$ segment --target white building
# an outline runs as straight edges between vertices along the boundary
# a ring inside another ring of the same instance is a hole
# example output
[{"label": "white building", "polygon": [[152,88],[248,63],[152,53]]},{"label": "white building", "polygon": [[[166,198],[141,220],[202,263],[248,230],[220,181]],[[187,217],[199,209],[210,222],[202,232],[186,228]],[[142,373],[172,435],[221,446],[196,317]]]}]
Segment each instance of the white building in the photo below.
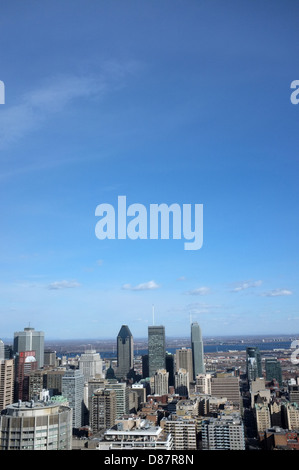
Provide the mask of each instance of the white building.
[{"label": "white building", "polygon": [[284,416],[285,416],[286,425],[287,429],[292,430],[298,430],[299,428],[299,407],[298,403],[285,403],[283,407]]},{"label": "white building", "polygon": [[203,450],[245,450],[245,440],[243,423],[239,415],[224,415],[217,418],[208,418],[202,422],[202,446]]},{"label": "white building", "polygon": [[166,395],[168,394],[168,390],[169,374],[165,369],[161,369],[157,370],[154,376],[154,390],[156,395]]},{"label": "white building", "polygon": [[182,396],[189,396],[189,374],[185,369],[181,368],[175,372],[175,393]]},{"label": "white building", "polygon": [[70,369],[66,370],[62,378],[62,395],[67,398],[69,404],[73,411],[73,428],[80,428],[83,423],[84,383],[84,379],[83,375],[81,371],[77,369]]},{"label": "white building", "polygon": [[97,450],[123,450],[127,449],[132,450],[172,450],[172,438],[170,434],[165,435],[161,427],[153,425],[150,421],[136,417],[132,417],[130,418],[124,418],[117,421],[115,426],[105,432],[103,441],[100,441]]},{"label": "white building", "polygon": [[196,392],[208,395],[211,395],[211,374],[198,374],[196,377],[196,381],[195,390]]},{"label": "white building", "polygon": [[105,390],[114,390],[116,394],[116,418],[119,418],[128,413],[129,408],[129,404],[128,389],[125,382],[120,382],[120,383],[115,380],[108,380],[106,384],[105,385]]},{"label": "white building", "polygon": [[173,450],[197,450],[197,424],[196,419],[178,416],[173,414],[167,418],[163,418],[160,423],[163,428],[165,433],[171,435],[173,440]]},{"label": "white building", "polygon": [[269,406],[267,403],[256,403],[254,409],[254,414],[256,422],[257,432],[263,432],[267,429],[271,427],[271,416]]},{"label": "white building", "polygon": [[5,409],[5,413],[0,415],[0,450],[72,450],[72,409],[62,400],[60,401],[19,402],[10,405]]},{"label": "white building", "polygon": [[88,382],[89,379],[97,377],[103,377],[103,365],[102,360],[100,354],[96,352],[96,350],[91,349],[84,352],[79,358],[79,368],[83,374],[85,382]]}]

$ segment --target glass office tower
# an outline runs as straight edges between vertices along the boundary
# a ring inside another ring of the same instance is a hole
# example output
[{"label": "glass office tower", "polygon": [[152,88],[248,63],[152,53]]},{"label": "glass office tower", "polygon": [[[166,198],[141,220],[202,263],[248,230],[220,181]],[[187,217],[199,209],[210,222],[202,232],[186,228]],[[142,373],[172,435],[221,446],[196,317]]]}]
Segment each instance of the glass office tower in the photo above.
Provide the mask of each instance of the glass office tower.
[{"label": "glass office tower", "polygon": [[282,383],[282,372],[281,365],[280,361],[276,358],[272,357],[274,358],[266,358],[265,362],[266,380],[271,382],[274,378],[275,379],[281,387]]},{"label": "glass office tower", "polygon": [[149,372],[149,377],[153,377],[158,369],[166,369],[166,358],[165,335],[165,326],[148,326],[148,350]]},{"label": "glass office tower", "polygon": [[258,347],[247,347],[246,352],[246,366],[247,380],[252,381],[263,376],[262,371],[262,367],[261,356],[260,351]]},{"label": "glass office tower", "polygon": [[203,345],[201,329],[197,322],[193,322],[191,325],[191,343],[192,351],[193,373],[193,380],[196,380],[196,376],[200,374],[204,374],[205,372],[204,358]]}]

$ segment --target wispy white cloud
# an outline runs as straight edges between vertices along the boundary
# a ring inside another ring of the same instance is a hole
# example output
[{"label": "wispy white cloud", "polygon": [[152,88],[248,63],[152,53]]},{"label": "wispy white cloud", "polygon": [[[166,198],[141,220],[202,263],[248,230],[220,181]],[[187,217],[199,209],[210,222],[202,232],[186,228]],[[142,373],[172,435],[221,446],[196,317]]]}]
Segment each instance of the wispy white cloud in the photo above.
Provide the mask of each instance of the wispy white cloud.
[{"label": "wispy white cloud", "polygon": [[210,288],[203,286],[202,287],[196,288],[192,290],[185,292],[185,294],[190,295],[208,295],[206,294],[210,293]]},{"label": "wispy white cloud", "polygon": [[63,280],[61,281],[56,281],[51,283],[46,287],[51,290],[56,290],[72,288],[80,287],[80,283],[79,283],[76,281],[72,280],[72,281]]},{"label": "wispy white cloud", "polygon": [[111,61],[103,65],[101,70],[97,73],[87,74],[83,76],[69,75],[62,74],[50,77],[36,89],[28,91],[18,98],[18,104],[11,105],[7,101],[5,108],[1,109],[0,118],[0,143],[3,148],[12,143],[43,126],[48,118],[55,116],[76,101],[83,99],[92,99],[97,100],[101,99],[110,93],[124,86],[127,76],[137,70],[138,64],[133,62],[121,63]]},{"label": "wispy white cloud", "polygon": [[19,103],[11,106],[7,104],[5,110],[0,115],[0,141],[2,147],[14,142],[23,137],[28,133],[33,131],[41,127],[45,121],[47,117],[52,116],[62,111],[65,107],[76,99],[89,97],[104,92],[104,87],[103,80],[96,80],[85,77],[61,76],[59,77],[54,77],[46,83],[42,85],[37,89],[26,93],[19,99]]},{"label": "wispy white cloud", "polygon": [[96,260],[96,261],[93,266],[86,266],[82,269],[86,272],[93,272],[100,267],[103,266],[104,261],[105,260],[100,259]]},{"label": "wispy white cloud", "polygon": [[286,296],[292,295],[294,293],[290,290],[286,289],[275,289],[270,291],[262,293],[261,295],[264,296],[269,297]]},{"label": "wispy white cloud", "polygon": [[251,288],[253,288],[261,286],[263,281],[262,280],[259,280],[255,281],[244,281],[237,283],[233,289],[232,288],[232,292],[238,292]]},{"label": "wispy white cloud", "polygon": [[122,287],[122,289],[127,290],[138,291],[145,290],[149,290],[156,289],[160,287],[154,280],[153,280],[133,286],[130,284],[124,284]]},{"label": "wispy white cloud", "polygon": [[203,302],[196,302],[189,304],[183,309],[191,315],[204,314],[211,314],[215,312],[215,311],[219,312],[219,311],[222,307],[221,305],[205,303]]}]

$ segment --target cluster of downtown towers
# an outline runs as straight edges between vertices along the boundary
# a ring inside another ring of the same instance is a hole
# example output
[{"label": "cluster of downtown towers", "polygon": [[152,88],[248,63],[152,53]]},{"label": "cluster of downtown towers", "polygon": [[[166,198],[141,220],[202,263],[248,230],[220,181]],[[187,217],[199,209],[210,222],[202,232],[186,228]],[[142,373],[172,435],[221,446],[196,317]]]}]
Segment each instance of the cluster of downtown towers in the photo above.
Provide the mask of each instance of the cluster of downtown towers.
[{"label": "cluster of downtown towers", "polygon": [[[148,326],[148,354],[147,358],[148,376],[153,377],[158,370],[167,369],[166,364],[166,351],[165,328],[164,326],[153,326]],[[119,376],[126,377],[129,372],[133,367],[134,348],[133,343],[133,337],[129,328],[126,324],[122,326],[117,337],[117,372]],[[203,345],[201,329],[197,322],[193,322],[191,325],[191,341],[193,373],[193,381],[198,374],[205,374]]]}]

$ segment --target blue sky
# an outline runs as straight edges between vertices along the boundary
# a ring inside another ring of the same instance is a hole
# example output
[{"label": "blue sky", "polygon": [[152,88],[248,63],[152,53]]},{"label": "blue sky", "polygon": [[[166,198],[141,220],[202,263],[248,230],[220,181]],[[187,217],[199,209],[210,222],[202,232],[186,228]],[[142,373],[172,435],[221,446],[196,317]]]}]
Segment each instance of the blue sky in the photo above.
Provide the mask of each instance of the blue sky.
[{"label": "blue sky", "polygon": [[[298,181],[299,106],[290,103],[291,82],[299,78],[298,3],[294,1],[222,0],[155,0],[151,1],[53,0],[39,1],[0,1],[0,79],[5,83],[5,104],[0,105],[0,228],[0,338],[11,337],[30,323],[35,329],[44,331],[47,338],[92,338],[115,337],[122,324],[128,324],[134,337],[145,337],[152,320],[152,304],[155,308],[155,322],[166,326],[166,336],[190,335],[190,317],[201,324],[203,336],[258,334],[297,334],[299,330],[298,293]],[[183,240],[98,240],[95,235],[97,204],[108,203],[116,207],[118,195],[126,195],[128,203],[204,204],[203,247],[197,251],[184,251]]]}]

